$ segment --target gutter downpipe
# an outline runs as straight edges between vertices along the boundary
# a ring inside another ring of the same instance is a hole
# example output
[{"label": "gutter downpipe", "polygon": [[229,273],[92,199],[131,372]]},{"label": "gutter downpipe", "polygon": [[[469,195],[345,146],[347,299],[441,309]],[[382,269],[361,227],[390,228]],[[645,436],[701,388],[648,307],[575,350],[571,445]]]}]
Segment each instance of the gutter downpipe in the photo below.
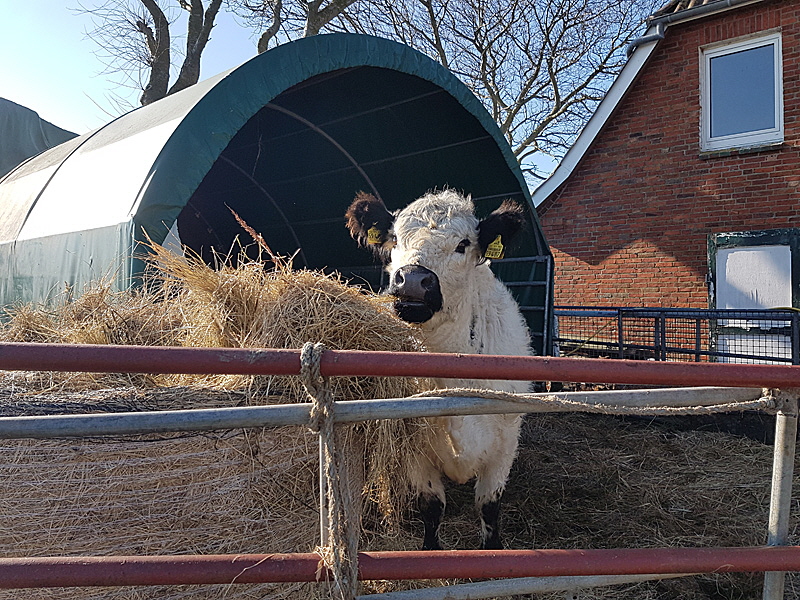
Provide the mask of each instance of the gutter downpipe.
[{"label": "gutter downpipe", "polygon": [[667,25],[700,18],[709,14],[725,11],[743,5],[755,3],[761,0],[718,0],[709,4],[705,4],[670,14],[655,18],[651,17],[647,20],[649,26],[655,26],[656,30],[654,34],[649,34],[631,41],[626,49],[626,55],[629,59],[637,47],[646,43],[657,41],[664,39],[664,32]]},{"label": "gutter downpipe", "polygon": [[641,45],[652,42],[657,42],[663,40],[665,37],[665,31],[666,25],[662,22],[655,23],[655,32],[632,40],[626,48],[626,57],[629,59],[637,48]]}]

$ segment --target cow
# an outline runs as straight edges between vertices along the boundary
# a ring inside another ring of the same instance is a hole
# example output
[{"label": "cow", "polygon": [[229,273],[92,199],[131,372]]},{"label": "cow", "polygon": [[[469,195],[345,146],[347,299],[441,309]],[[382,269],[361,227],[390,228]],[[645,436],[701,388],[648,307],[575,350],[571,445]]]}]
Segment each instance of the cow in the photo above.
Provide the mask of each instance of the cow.
[{"label": "cow", "polygon": [[[502,257],[505,246],[524,225],[526,215],[520,205],[505,200],[499,208],[480,221],[476,217],[471,199],[451,189],[427,193],[400,211],[390,212],[382,201],[360,191],[344,216],[351,235],[360,245],[368,246],[385,261],[389,279],[388,294],[394,297],[394,309],[401,319],[417,325],[429,352],[507,355],[532,355],[528,329],[517,304],[507,288],[491,273],[489,259]],[[432,433],[430,443],[411,464],[409,476],[424,525],[423,550],[441,549],[439,529],[446,503],[442,474],[460,484],[475,478],[475,500],[481,519],[481,549],[503,548],[499,526],[500,501],[517,451],[521,419],[520,415],[476,415],[469,416],[428,418]],[[434,386],[480,388],[521,393],[529,390],[529,382],[461,379],[436,379]]]}]

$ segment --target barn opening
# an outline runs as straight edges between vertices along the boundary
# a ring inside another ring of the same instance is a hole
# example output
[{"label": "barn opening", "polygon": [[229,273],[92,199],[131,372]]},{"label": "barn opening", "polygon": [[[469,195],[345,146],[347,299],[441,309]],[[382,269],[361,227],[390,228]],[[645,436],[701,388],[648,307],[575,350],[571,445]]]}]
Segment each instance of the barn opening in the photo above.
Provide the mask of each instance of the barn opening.
[{"label": "barn opening", "polygon": [[[240,129],[216,161],[177,218],[181,241],[211,262],[213,251],[226,253],[237,237],[248,238],[231,213],[232,209],[266,239],[274,252],[294,256],[297,267],[336,269],[379,287],[381,269],[363,249],[357,249],[344,228],[343,210],[360,189],[381,197],[390,209],[400,208],[431,188],[453,187],[471,194],[479,212],[487,213],[506,197],[526,203],[518,182],[508,168],[494,138],[450,95],[431,82],[409,74],[375,67],[360,67],[323,74],[290,88],[264,106]],[[523,251],[539,253],[540,248],[528,247]]]}]

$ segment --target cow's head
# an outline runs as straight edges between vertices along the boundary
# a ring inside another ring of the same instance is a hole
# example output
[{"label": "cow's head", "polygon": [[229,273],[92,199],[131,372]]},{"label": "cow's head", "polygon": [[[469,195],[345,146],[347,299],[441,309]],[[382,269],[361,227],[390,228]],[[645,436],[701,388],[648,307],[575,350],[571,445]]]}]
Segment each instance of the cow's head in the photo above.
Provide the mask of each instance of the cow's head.
[{"label": "cow's head", "polygon": [[485,262],[485,258],[501,258],[504,247],[521,228],[525,219],[523,210],[517,203],[506,201],[482,221],[475,218],[472,201],[451,189],[427,194],[396,213],[391,213],[380,200],[369,194],[359,193],[345,215],[351,235],[362,245],[368,246],[386,262],[390,280],[388,293],[396,297],[395,309],[399,317],[408,322],[425,323],[435,315],[459,304],[456,300],[470,293],[475,268]]}]

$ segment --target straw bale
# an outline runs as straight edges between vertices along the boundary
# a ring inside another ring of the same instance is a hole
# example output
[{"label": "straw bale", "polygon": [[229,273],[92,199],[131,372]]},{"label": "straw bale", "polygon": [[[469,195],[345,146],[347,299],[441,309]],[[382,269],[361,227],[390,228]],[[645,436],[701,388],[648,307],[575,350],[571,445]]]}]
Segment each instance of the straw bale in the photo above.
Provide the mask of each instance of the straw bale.
[{"label": "straw bale", "polygon": [[[145,287],[139,290],[112,293],[110,281],[93,284],[80,296],[65,295],[60,304],[50,307],[23,306],[6,309],[5,323],[0,328],[0,340],[33,342],[155,345],[198,347],[301,348],[306,341],[323,342],[329,349],[360,349],[404,352],[423,350],[414,327],[396,318],[386,297],[349,286],[336,275],[291,268],[291,263],[277,258],[267,262],[240,259],[237,267],[224,263],[214,270],[196,258],[182,258],[155,244]],[[27,376],[39,389],[93,389],[124,385],[195,385],[217,389],[251,389],[254,395],[281,396],[285,402],[306,398],[302,383],[295,377],[219,376],[40,373]],[[344,399],[405,396],[423,389],[427,383],[413,379],[365,378],[338,378],[332,381],[334,396]]]},{"label": "straw bale", "polygon": [[[293,270],[290,262],[274,258],[271,270],[261,261],[240,261],[236,267],[224,263],[214,270],[197,260],[186,260],[157,247],[153,262],[160,278],[168,280],[174,278],[180,282],[181,294],[171,302],[180,308],[183,334],[180,345],[189,346],[287,348],[301,348],[305,342],[323,342],[327,348],[397,351],[411,351],[423,349],[414,328],[395,317],[388,297],[362,291],[346,284],[338,275],[306,270]],[[335,397],[352,399],[360,398],[402,396],[421,386],[418,381],[381,378],[338,378],[331,383]],[[201,380],[203,384],[224,388],[251,386],[283,394],[289,399],[306,397],[301,382],[295,377],[253,378],[212,376]],[[172,378],[169,383],[184,383],[186,378]],[[197,383],[197,376],[192,376],[191,383]]]}]

